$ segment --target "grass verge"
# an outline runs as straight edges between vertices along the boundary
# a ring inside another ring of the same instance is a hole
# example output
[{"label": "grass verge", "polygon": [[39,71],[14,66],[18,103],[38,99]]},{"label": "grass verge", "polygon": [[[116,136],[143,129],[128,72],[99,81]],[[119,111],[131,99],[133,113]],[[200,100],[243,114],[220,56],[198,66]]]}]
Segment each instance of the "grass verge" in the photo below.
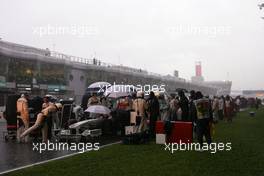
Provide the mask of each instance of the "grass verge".
[{"label": "grass verge", "polygon": [[225,175],[232,176],[259,176],[264,174],[264,123],[264,110],[261,109],[256,112],[256,117],[250,117],[247,111],[239,113],[234,119],[233,123],[228,123],[222,122],[216,125],[216,133],[214,138],[214,142],[232,142],[232,151],[218,151],[217,153],[188,151],[184,152],[178,151],[172,154],[164,150],[164,146],[152,144],[144,145],[125,145],[119,144],[104,148],[98,151],[85,153],[61,160],[51,162],[41,165],[13,172],[5,175],[12,176],[24,176],[35,175],[42,176],[46,175],[53,176],[61,175],[66,176],[78,175],[83,176],[94,175],[103,176],[108,175],[121,176],[125,175],[132,176],[161,175],[200,176],[221,176]]}]

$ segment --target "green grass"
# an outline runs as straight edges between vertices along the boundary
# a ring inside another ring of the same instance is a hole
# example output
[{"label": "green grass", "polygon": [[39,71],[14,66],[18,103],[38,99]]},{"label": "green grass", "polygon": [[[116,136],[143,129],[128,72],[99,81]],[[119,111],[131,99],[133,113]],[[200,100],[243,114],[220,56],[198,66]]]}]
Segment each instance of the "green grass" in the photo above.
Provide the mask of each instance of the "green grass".
[{"label": "green grass", "polygon": [[172,154],[164,150],[164,146],[152,144],[146,145],[115,145],[102,149],[98,151],[85,153],[62,160],[55,161],[45,164],[21,170],[8,174],[9,175],[24,176],[36,175],[40,176],[45,175],[53,176],[61,175],[65,176],[80,175],[84,176],[89,175],[98,175],[102,176],[111,175],[118,176],[129,175],[133,176],[144,175],[159,175],[200,176],[221,176],[225,175],[230,176],[257,176],[264,175],[264,110],[262,109],[257,111],[256,118],[249,117],[248,111],[239,113],[232,123],[221,122],[216,127],[216,133],[214,141],[219,142],[232,142],[232,151],[220,151],[215,154],[208,152],[194,152],[196,151],[182,152],[179,151]]}]

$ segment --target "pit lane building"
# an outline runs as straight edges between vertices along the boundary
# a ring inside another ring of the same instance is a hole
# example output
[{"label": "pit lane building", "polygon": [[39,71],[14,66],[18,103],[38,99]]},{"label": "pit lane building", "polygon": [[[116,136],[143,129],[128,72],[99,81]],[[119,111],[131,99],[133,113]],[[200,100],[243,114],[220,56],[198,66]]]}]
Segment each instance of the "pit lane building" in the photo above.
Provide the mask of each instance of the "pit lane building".
[{"label": "pit lane building", "polygon": [[7,95],[15,93],[29,92],[33,95],[38,95],[42,96],[46,94],[54,94],[59,97],[74,97],[78,104],[88,85],[94,82],[101,81],[106,81],[112,84],[114,81],[116,84],[151,85],[166,85],[166,91],[173,92],[178,88],[182,88],[188,90],[202,91],[205,95],[213,95],[217,94],[218,88],[214,86],[201,82],[198,83],[189,81],[175,76],[164,76],[159,74],[151,73],[145,70],[124,66],[105,63],[94,58],[90,59],[72,56],[51,51],[48,49],[41,49],[0,40],[0,107],[4,104]]}]

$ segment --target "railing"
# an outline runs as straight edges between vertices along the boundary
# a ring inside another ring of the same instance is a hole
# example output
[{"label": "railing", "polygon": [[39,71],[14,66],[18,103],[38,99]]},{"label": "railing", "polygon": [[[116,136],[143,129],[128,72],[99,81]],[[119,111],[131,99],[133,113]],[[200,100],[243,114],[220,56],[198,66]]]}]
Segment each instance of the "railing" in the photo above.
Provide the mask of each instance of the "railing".
[{"label": "railing", "polygon": [[29,53],[34,54],[47,55],[49,55],[47,54],[51,52],[47,49],[45,50],[46,49],[41,49],[33,47],[25,46],[26,45],[17,44],[1,40],[0,41],[0,48],[8,49],[9,50],[13,50],[21,52]]},{"label": "railing", "polygon": [[[116,65],[109,63],[103,62],[100,60],[93,58],[95,59],[90,59],[86,58],[78,57],[64,54],[52,51],[50,56],[56,59],[63,60],[65,60],[71,62],[88,65],[92,65],[97,66],[106,67],[113,70],[126,72],[138,74],[145,75],[153,75],[155,74],[152,74],[149,74],[146,70],[138,69],[130,67],[120,65]],[[156,76],[162,76],[157,74],[156,74],[155,75]]]},{"label": "railing", "polygon": [[152,72],[149,72],[145,70],[139,69],[134,68],[120,65],[116,65],[100,61],[101,60],[95,59],[91,59],[79,57],[68,55],[53,51],[51,51],[50,54],[50,56],[56,59],[65,60],[70,62],[88,65],[92,65],[102,67],[107,67],[107,68],[112,70],[117,71],[136,74],[142,76],[151,76],[160,79],[170,81],[175,81],[182,82],[199,86],[205,86],[209,88],[215,88],[212,86],[201,83],[192,83],[191,81],[183,79],[184,78],[179,78],[171,76],[167,76],[160,74]]},{"label": "railing", "polygon": [[23,52],[31,53],[35,54],[37,53],[44,56],[50,56],[54,59],[63,60],[68,61],[72,63],[77,63],[87,65],[92,65],[100,67],[104,67],[112,70],[122,72],[135,74],[141,76],[149,76],[163,80],[173,81],[184,82],[188,84],[191,84],[199,86],[205,86],[209,88],[214,88],[214,86],[212,86],[202,83],[193,83],[188,80],[182,79],[184,78],[179,78],[171,76],[167,76],[160,74],[146,71],[146,70],[129,67],[120,65],[116,65],[104,62],[95,58],[91,59],[80,57],[73,56],[64,54],[46,49],[46,50],[26,46],[2,41],[0,41],[0,47],[2,47]]}]

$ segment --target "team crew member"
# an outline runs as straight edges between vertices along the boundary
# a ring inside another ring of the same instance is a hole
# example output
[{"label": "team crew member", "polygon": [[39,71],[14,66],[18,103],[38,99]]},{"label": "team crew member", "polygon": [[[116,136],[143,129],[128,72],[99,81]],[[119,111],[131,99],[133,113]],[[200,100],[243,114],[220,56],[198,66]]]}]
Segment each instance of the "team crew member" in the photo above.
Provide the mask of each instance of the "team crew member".
[{"label": "team crew member", "polygon": [[[40,127],[43,123],[45,119],[49,114],[49,113],[58,111],[58,110],[62,108],[62,105],[59,103],[49,103],[49,106],[44,109],[37,115],[37,119],[34,125],[25,131],[20,137],[22,138],[28,135],[33,131]],[[43,137],[43,142],[47,142],[47,135],[46,133],[42,133]]]},{"label": "team crew member", "polygon": [[140,121],[140,123],[138,128],[138,132],[143,132],[147,130],[147,119],[146,112],[148,108],[148,106],[146,100],[144,100],[144,94],[143,92],[139,92],[137,93],[137,97],[133,102],[132,109],[134,110],[136,114],[135,113],[136,117],[136,122],[138,117]]},{"label": "team crew member", "polygon": [[231,112],[232,114],[232,110],[231,103],[232,103],[231,100],[230,96],[228,94],[225,99],[225,113],[226,111],[225,115],[226,121],[231,122],[232,122],[232,115]]},{"label": "team crew member", "polygon": [[197,119],[197,112],[196,107],[194,101],[195,103],[196,97],[196,92],[193,90],[190,91],[189,104],[189,117],[191,122],[195,122]]},{"label": "team crew member", "polygon": [[[89,98],[88,101],[87,107],[89,107],[95,105],[100,105],[100,101],[97,96],[97,93],[93,93],[92,95],[93,96]],[[90,113],[89,116],[90,118],[94,119],[98,117],[98,114],[94,113]]]},{"label": "team crew member", "polygon": [[[160,109],[159,108],[159,102],[153,91],[151,91],[150,94],[150,96],[147,102],[148,104],[149,121],[150,122],[149,125],[150,135],[153,139],[155,136],[155,128],[156,122],[159,116]],[[176,115],[176,110],[175,113]]]},{"label": "team crew member", "polygon": [[182,113],[181,120],[184,121],[190,121],[189,114],[189,101],[185,95],[183,91],[184,90],[180,90],[178,93],[179,97],[179,105],[182,111]]},{"label": "team crew member", "polygon": [[210,133],[209,123],[212,117],[211,118],[210,107],[210,102],[208,98],[204,98],[201,92],[197,91],[199,92],[196,92],[196,96],[197,100],[195,100],[195,103],[197,111],[197,135],[198,141],[201,147],[203,146],[203,137],[204,135],[208,144],[212,143],[211,142],[211,138]]},{"label": "team crew member", "polygon": [[17,115],[18,120],[18,124],[17,137],[18,142],[22,142],[20,141],[23,140],[26,142],[28,141],[28,138],[23,139],[19,138],[19,137],[23,131],[28,129],[29,127],[29,114],[28,101],[29,95],[27,94],[22,94],[20,98],[17,101],[17,111],[18,117]]},{"label": "team crew member", "polygon": [[212,107],[213,114],[213,118],[215,122],[218,122],[219,118],[218,116],[219,112],[219,100],[217,96],[215,96],[213,100]]},{"label": "team crew member", "polygon": [[224,98],[222,95],[219,99],[219,107],[218,114],[219,120],[223,120],[224,116],[224,107],[225,105]]},{"label": "team crew member", "polygon": [[97,95],[98,94],[94,93],[93,92],[92,97],[89,98],[87,106],[90,107],[88,106],[96,105],[100,104],[100,102],[98,98],[97,99]]}]

